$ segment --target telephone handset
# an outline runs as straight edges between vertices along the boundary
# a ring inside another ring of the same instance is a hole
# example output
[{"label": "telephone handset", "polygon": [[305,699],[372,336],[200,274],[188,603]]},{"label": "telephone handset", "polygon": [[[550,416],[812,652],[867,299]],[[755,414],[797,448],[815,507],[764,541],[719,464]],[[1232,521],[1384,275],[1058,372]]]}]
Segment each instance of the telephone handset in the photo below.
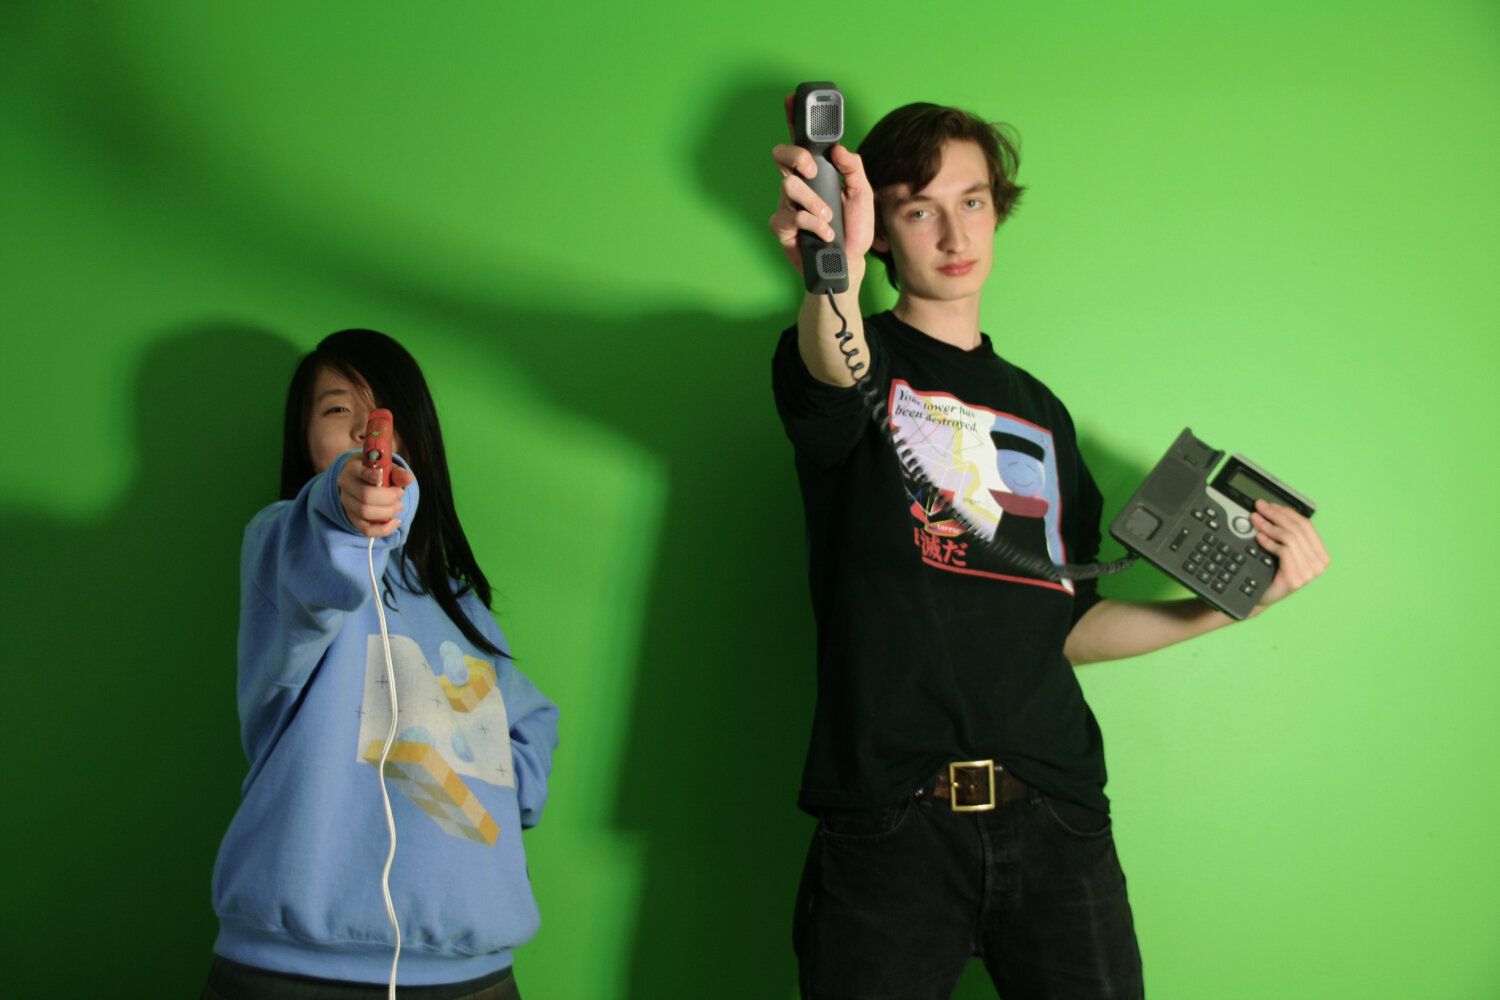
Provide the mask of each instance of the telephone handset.
[{"label": "telephone handset", "polygon": [[391,473],[394,436],[393,416],[390,410],[382,408],[371,411],[368,417],[362,448],[361,460],[366,468],[377,471],[380,478],[378,485],[385,486],[389,485]]},{"label": "telephone handset", "polygon": [[794,144],[806,149],[812,154],[818,173],[806,182],[831,210],[829,224],[835,233],[834,241],[826,242],[809,231],[798,230],[798,242],[802,258],[804,280],[808,291],[815,294],[845,292],[848,288],[848,271],[844,248],[844,233],[842,211],[842,186],[839,172],[827,157],[828,150],[841,139],[844,131],[844,104],[842,94],[832,82],[802,82],[792,96],[789,116]]},{"label": "telephone handset", "polygon": [[1276,556],[1258,547],[1250,516],[1257,498],[1290,507],[1311,518],[1316,504],[1242,455],[1233,455],[1219,467],[1225,453],[1200,441],[1188,427],[1181,433],[1109,527],[1112,536],[1215,607],[1239,620],[1250,615],[1280,566]]}]

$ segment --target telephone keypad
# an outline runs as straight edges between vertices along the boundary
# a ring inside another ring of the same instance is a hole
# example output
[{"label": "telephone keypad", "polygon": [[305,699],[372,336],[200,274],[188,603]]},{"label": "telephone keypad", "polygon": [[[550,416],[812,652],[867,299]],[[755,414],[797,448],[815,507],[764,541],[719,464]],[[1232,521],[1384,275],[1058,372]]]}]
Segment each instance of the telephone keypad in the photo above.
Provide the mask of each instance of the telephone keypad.
[{"label": "telephone keypad", "polygon": [[[1187,576],[1209,586],[1213,592],[1223,594],[1232,584],[1244,596],[1253,597],[1260,584],[1260,576],[1250,571],[1259,564],[1274,570],[1275,558],[1253,542],[1245,543],[1236,538],[1226,540],[1220,530],[1223,514],[1213,505],[1192,510],[1193,516],[1204,523],[1205,529],[1180,567]],[[1177,535],[1172,550],[1177,551],[1190,534],[1185,527]]]}]

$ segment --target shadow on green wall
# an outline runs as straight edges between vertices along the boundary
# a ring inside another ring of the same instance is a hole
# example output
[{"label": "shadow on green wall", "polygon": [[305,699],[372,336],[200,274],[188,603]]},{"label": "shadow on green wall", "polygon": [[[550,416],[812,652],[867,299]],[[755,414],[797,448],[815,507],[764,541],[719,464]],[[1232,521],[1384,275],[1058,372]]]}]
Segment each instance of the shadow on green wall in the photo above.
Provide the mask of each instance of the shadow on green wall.
[{"label": "shadow on green wall", "polygon": [[[1103,539],[1100,558],[1103,562],[1126,555],[1124,547],[1109,535],[1109,524],[1149,473],[1151,466],[1122,455],[1096,436],[1083,432],[1080,436],[1079,447],[1104,498],[1101,528]],[[1100,593],[1109,598],[1139,601],[1167,600],[1187,596],[1187,592],[1149,564],[1139,561],[1127,571],[1100,580]],[[1070,405],[1076,415],[1087,408],[1088,400],[1073,400]]]},{"label": "shadow on green wall", "polygon": [[280,455],[263,442],[279,440],[280,402],[263,387],[284,383],[297,352],[273,334],[231,323],[205,322],[165,333],[146,350],[134,383],[133,420],[139,471],[94,519],[68,522],[33,510],[8,510],[4,517],[13,572],[6,587],[7,648],[17,686],[7,716],[7,744],[22,756],[7,769],[11,815],[6,834],[8,917],[25,923],[6,934],[7,948],[29,942],[26,953],[6,960],[7,993],[16,996],[52,996],[62,983],[179,983],[206,972],[213,923],[206,874],[235,804],[245,765],[234,718],[239,539],[245,522],[274,492]]}]

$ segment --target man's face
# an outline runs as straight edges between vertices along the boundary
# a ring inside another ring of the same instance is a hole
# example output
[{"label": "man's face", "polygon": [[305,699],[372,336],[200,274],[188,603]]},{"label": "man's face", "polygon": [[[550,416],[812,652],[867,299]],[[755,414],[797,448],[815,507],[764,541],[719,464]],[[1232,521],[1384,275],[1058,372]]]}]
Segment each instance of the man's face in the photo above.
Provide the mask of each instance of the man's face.
[{"label": "man's face", "polygon": [[922,191],[912,192],[906,184],[893,185],[878,192],[878,207],[884,226],[884,236],[874,239],[875,249],[892,253],[903,297],[945,301],[953,301],[978,295],[992,268],[997,220],[988,166],[981,148],[971,141],[955,140],[944,145],[939,171]]}]

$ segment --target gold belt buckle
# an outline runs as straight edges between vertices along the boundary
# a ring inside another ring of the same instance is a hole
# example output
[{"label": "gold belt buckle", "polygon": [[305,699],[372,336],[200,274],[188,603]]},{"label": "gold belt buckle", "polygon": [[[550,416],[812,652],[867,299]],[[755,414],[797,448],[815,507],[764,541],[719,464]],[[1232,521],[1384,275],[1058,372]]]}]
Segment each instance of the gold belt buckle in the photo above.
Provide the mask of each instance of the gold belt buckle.
[{"label": "gold belt buckle", "polygon": [[[955,812],[968,812],[991,811],[996,808],[995,769],[993,759],[949,763],[949,782],[950,809]],[[960,785],[958,773],[961,769],[976,769],[983,768],[986,774],[988,794],[988,800],[969,804],[960,804]]]}]

